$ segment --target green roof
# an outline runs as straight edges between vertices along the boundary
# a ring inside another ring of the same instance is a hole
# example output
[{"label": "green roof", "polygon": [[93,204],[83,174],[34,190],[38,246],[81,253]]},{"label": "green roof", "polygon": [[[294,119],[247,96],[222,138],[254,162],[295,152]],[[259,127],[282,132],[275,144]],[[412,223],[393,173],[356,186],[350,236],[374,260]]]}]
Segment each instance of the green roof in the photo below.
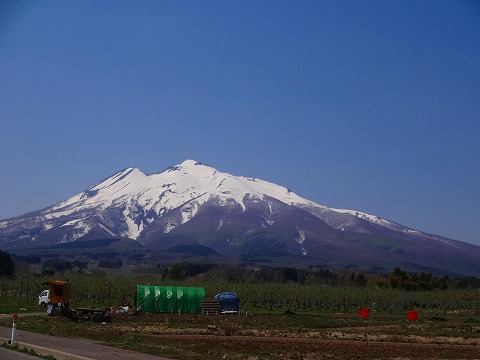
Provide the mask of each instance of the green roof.
[{"label": "green roof", "polygon": [[136,306],[143,311],[148,312],[177,313],[201,313],[201,302],[204,297],[205,299],[205,289],[197,287],[154,286],[147,285],[137,285],[136,290]]}]

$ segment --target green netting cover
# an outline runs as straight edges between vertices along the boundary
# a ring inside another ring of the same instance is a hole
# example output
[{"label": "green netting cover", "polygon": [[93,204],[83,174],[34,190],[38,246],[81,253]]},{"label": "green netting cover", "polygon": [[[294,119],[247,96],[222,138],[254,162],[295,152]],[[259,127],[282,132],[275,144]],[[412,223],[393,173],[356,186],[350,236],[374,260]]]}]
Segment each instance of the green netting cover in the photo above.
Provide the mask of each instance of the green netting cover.
[{"label": "green netting cover", "polygon": [[200,313],[202,309],[201,302],[204,297],[205,299],[205,288],[189,287],[159,286],[141,285],[137,285],[136,290],[136,306],[143,311],[148,312],[179,313]]}]

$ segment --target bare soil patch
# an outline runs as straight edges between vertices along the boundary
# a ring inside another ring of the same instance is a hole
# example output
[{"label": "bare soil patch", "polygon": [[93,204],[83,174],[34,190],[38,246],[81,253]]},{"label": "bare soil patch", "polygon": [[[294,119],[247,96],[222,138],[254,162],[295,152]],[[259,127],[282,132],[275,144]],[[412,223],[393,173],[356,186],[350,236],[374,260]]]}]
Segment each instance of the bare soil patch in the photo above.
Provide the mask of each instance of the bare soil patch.
[{"label": "bare soil patch", "polygon": [[[150,314],[148,321],[143,321],[144,314],[133,324],[129,323],[122,327],[119,321],[115,330],[123,334],[135,333],[148,339],[153,343],[160,340],[165,340],[180,347],[187,344],[208,349],[216,349],[226,354],[224,358],[237,359],[301,359],[305,360],[322,359],[480,359],[480,324],[467,325],[460,321],[447,320],[440,322],[427,320],[416,322],[381,320],[379,325],[376,320],[360,322],[353,318],[353,326],[333,327],[325,326],[325,319],[258,316],[244,318],[236,316],[217,316],[203,317],[183,315]],[[448,330],[451,335],[437,335]],[[246,348],[252,355],[245,354]],[[184,358],[197,358],[193,355]]]}]

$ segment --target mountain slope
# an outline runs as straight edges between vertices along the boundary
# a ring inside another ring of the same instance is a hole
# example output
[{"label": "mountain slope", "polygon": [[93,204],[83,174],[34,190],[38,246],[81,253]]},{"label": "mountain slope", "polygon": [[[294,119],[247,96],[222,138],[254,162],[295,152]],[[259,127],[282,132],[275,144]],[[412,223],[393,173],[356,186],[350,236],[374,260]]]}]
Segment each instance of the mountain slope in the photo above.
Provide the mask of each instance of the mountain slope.
[{"label": "mountain slope", "polygon": [[220,172],[210,166],[191,160],[187,160],[160,173],[148,175],[135,168],[128,168],[113,175],[82,192],[53,206],[0,222],[0,247],[10,249],[35,248],[81,240],[130,238],[149,249],[165,250],[181,246],[192,248],[206,247],[227,258],[250,262],[267,261],[294,264],[317,264],[336,267],[352,267],[389,269],[396,266],[418,270],[430,269],[453,273],[480,274],[480,254],[479,247],[415,230],[376,216],[352,210],[329,208],[300,197],[286,188],[259,179],[236,176]]}]

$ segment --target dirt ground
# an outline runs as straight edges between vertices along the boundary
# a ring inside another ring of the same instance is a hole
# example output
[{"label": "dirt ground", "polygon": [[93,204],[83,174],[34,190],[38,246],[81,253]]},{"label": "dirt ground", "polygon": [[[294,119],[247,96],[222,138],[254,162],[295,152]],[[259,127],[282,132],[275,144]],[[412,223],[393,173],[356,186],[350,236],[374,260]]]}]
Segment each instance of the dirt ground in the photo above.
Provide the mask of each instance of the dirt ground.
[{"label": "dirt ground", "polygon": [[[157,336],[180,342],[199,342],[204,345],[219,346],[232,350],[244,348],[257,349],[263,349],[271,354],[277,353],[277,359],[283,360],[292,359],[312,360],[321,359],[441,359],[480,359],[480,347],[471,345],[461,345],[418,343],[406,343],[383,341],[326,340],[299,338],[265,337],[210,335],[157,335]],[[251,357],[252,360],[258,357]]]},{"label": "dirt ground", "polygon": [[[470,334],[480,333],[480,324],[468,327],[469,336],[441,336],[429,333],[433,325],[428,322],[389,324],[319,329],[281,328],[274,326],[255,327],[244,323],[240,323],[233,318],[211,318],[211,324],[198,327],[176,327],[169,323],[174,318],[158,317],[155,324],[146,324],[136,330],[149,337],[153,341],[163,339],[180,346],[185,343],[214,348],[221,348],[225,350],[225,359],[234,358],[253,360],[261,359],[298,360],[341,359],[480,359],[480,336]],[[249,357],[236,357],[228,354],[234,354],[243,349],[249,349],[256,354]],[[462,327],[455,325],[455,334],[462,334]],[[130,332],[135,330],[128,326],[123,331]],[[435,323],[434,325],[441,330],[444,325]]]},{"label": "dirt ground", "polygon": [[112,346],[138,351],[143,351],[159,356],[187,360],[212,360],[217,359],[240,360],[307,360],[330,359],[394,359],[398,360],[415,359],[480,359],[480,319],[477,315],[460,318],[453,316],[446,319],[424,317],[421,321],[410,322],[400,317],[387,315],[363,321],[353,314],[346,314],[322,316],[269,316],[265,315],[244,317],[232,316],[145,314],[131,315],[114,315],[110,323],[74,322],[66,318],[25,317],[18,325],[23,329],[60,336],[79,336],[108,343]]}]

